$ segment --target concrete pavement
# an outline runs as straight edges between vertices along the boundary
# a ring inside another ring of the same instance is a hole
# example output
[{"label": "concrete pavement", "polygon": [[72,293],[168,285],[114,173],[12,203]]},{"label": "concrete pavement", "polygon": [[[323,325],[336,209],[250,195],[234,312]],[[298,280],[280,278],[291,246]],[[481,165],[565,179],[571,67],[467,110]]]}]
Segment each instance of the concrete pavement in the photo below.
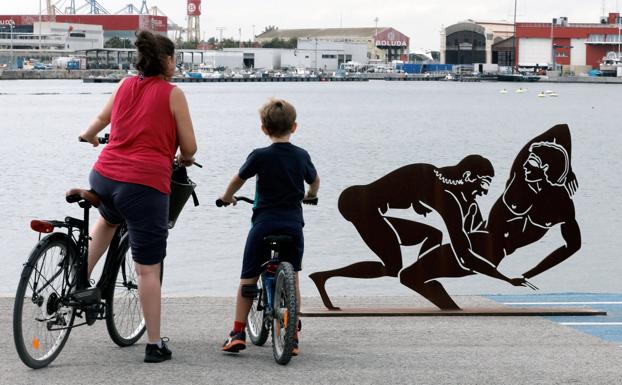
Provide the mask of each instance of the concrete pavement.
[{"label": "concrete pavement", "polygon": [[[73,331],[61,355],[48,368],[35,371],[23,365],[15,352],[12,333],[12,298],[0,298],[0,333],[6,340],[0,347],[0,384],[229,384],[272,384],[559,384],[618,384],[622,378],[622,347],[539,317],[414,317],[304,318],[301,342],[302,354],[285,367],[275,364],[269,342],[263,347],[252,346],[237,356],[221,354],[220,347],[232,322],[233,298],[196,297],[188,298],[167,297],[163,302],[163,335],[170,337],[174,360],[161,364],[151,365],[143,364],[144,340],[132,347],[122,349],[113,344],[107,334],[105,322],[99,320],[93,327],[80,327]],[[414,297],[337,298],[335,302],[344,307],[387,306],[430,306]],[[466,307],[490,307],[498,304],[480,297],[459,297],[459,303]],[[304,306],[320,307],[319,298],[304,298]]]}]

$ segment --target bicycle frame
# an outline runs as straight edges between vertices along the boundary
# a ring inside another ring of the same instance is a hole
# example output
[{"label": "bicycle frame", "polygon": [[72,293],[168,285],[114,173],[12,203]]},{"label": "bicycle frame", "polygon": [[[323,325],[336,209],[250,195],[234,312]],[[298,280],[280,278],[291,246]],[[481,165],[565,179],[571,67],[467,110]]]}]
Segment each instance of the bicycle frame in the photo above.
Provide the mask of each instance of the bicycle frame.
[{"label": "bicycle frame", "polygon": [[266,294],[265,298],[267,303],[265,305],[265,310],[264,314],[268,317],[271,322],[274,310],[274,289],[276,282],[275,272],[280,262],[278,258],[278,253],[275,253],[270,260],[266,263],[266,267],[263,273],[261,274],[260,279],[262,279],[262,286],[264,289]]}]

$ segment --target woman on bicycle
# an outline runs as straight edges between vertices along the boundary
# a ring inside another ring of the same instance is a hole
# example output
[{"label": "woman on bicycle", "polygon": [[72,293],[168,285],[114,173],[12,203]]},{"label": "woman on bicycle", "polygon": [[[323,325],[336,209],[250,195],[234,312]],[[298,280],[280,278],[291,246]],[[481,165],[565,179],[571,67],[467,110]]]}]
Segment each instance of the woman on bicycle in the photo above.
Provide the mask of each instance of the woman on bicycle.
[{"label": "woman on bicycle", "polygon": [[111,123],[109,143],[100,154],[90,174],[89,180],[91,187],[101,199],[100,212],[101,216],[92,228],[88,259],[88,270],[89,274],[110,243],[118,226],[125,221],[128,229],[130,244],[138,278],[138,291],[147,329],[148,339],[144,362],[160,362],[171,358],[171,353],[160,335],[161,294],[160,289],[160,275],[161,263],[166,254],[168,230],[168,211],[172,165],[178,146],[180,151],[177,160],[186,167],[192,165],[197,148],[188,106],[183,91],[169,83],[175,71],[174,43],[164,36],[142,31],[137,36],[135,44],[138,50],[137,69],[140,75],[123,79],[100,113],[80,136],[94,146],[98,145],[97,134]]}]

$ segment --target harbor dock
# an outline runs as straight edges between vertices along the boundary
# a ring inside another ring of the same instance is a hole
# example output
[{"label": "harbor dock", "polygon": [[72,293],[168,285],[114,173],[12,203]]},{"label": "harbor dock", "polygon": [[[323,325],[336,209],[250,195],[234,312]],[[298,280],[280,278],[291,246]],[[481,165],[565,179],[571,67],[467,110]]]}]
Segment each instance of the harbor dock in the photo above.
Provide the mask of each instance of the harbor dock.
[{"label": "harbor dock", "polygon": [[[156,365],[142,363],[145,340],[127,348],[119,348],[109,339],[104,321],[74,329],[61,355],[49,367],[37,371],[29,369],[21,363],[11,342],[4,344],[0,350],[0,358],[5,369],[0,384],[25,385],[44,383],[48,385],[88,383],[113,384],[117,383],[210,384],[271,383],[277,380],[291,384],[525,384],[615,384],[622,376],[622,349],[619,343],[608,342],[540,317],[416,317],[302,318],[301,354],[283,368],[273,361],[270,339],[263,348],[252,345],[238,355],[223,354],[219,349],[231,325],[231,315],[233,298],[217,297],[165,297],[162,304],[163,314],[162,333],[169,337],[173,360]],[[334,297],[342,307],[395,306],[429,307],[425,301],[413,296],[399,297]],[[0,332],[12,341],[12,298],[0,298]],[[461,296],[459,302],[465,306],[483,308],[499,305],[489,298]],[[303,309],[321,307],[319,297],[303,298]]]}]

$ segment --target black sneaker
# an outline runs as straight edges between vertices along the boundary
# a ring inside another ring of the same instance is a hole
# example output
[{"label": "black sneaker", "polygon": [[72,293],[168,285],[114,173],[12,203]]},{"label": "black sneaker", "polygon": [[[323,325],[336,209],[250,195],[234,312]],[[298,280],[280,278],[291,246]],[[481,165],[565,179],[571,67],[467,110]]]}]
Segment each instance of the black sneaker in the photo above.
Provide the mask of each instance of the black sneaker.
[{"label": "black sneaker", "polygon": [[237,353],[242,350],[246,349],[246,335],[244,331],[236,332],[231,331],[228,338],[223,345],[222,351],[226,352]]},{"label": "black sneaker", "polygon": [[162,347],[160,347],[156,344],[147,344],[146,346],[144,362],[151,363],[157,363],[162,362],[166,360],[170,360],[172,356],[172,353],[165,343],[170,340],[166,337],[161,338]]}]

